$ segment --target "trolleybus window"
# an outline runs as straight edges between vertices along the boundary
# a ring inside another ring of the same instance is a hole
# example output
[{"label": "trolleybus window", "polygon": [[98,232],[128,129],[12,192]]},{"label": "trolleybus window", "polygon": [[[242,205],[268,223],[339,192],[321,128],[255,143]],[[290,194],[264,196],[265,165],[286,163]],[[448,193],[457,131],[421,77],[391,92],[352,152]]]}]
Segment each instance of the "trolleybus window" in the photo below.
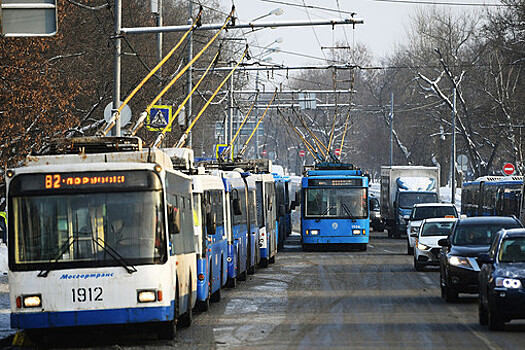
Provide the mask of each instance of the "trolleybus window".
[{"label": "trolleybus window", "polygon": [[336,188],[307,188],[305,192],[306,196],[306,207],[305,209],[306,217],[330,217],[359,219],[368,218],[367,188],[338,187]]},{"label": "trolleybus window", "polygon": [[[60,193],[60,189],[55,189],[48,193],[36,188],[37,193],[33,196],[31,192],[11,193],[11,211],[10,238],[14,243],[10,248],[14,258],[9,260],[13,263],[12,270],[50,269],[74,266],[116,266],[122,263],[115,258],[114,252],[130,264],[163,263],[167,259],[161,186],[159,180],[149,181],[157,177],[142,171],[149,182],[141,191],[124,191],[123,185],[118,187],[118,192],[109,192],[108,188],[79,190],[72,192]],[[19,189],[24,189],[24,174],[12,181],[20,181]],[[34,181],[34,175],[27,179]]]}]

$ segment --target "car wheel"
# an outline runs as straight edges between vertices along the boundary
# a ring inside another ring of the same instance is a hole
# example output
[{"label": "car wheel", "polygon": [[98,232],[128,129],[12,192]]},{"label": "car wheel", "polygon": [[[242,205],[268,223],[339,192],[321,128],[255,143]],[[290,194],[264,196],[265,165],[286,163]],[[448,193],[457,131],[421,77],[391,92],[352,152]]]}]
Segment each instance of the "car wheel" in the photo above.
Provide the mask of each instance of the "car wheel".
[{"label": "car wheel", "polygon": [[418,262],[415,255],[414,256],[414,267],[416,271],[423,271],[424,267],[421,263]]},{"label": "car wheel", "polygon": [[495,305],[489,301],[488,310],[488,325],[490,330],[502,330],[504,326],[504,321],[500,314],[495,309]]},{"label": "car wheel", "polygon": [[410,244],[408,240],[407,241],[407,255],[411,255],[414,254],[414,248],[410,246]]},{"label": "car wheel", "polygon": [[480,292],[478,306],[479,321],[480,325],[486,326],[488,323],[488,314],[487,310],[484,305],[483,300],[482,294]]},{"label": "car wheel", "polygon": [[442,291],[442,295],[444,295],[445,301],[449,303],[456,302],[458,299],[458,292],[455,291],[450,288],[445,281]]}]

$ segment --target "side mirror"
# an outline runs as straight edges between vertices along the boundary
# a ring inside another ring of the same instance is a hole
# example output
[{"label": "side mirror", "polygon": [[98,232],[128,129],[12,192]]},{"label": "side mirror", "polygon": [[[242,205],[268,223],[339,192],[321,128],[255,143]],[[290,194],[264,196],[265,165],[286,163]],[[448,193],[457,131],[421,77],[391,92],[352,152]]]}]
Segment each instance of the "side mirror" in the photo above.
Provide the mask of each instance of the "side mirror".
[{"label": "side mirror", "polygon": [[180,233],[180,211],[175,207],[171,205],[168,205],[168,224],[170,229],[170,233],[172,234],[176,234]]},{"label": "side mirror", "polygon": [[488,253],[480,253],[478,256],[478,262],[481,264],[492,264],[494,261],[489,255]]},{"label": "side mirror", "polygon": [[206,222],[207,234],[210,235],[215,235],[216,231],[216,218],[215,213],[208,212],[206,215]]},{"label": "side mirror", "polygon": [[451,247],[450,242],[448,238],[444,238],[439,240],[437,241],[439,242],[437,242],[439,246],[444,247]]},{"label": "side mirror", "polygon": [[242,212],[240,204],[240,200],[238,198],[234,198],[236,199],[233,199],[232,204],[234,215],[238,216],[243,214],[242,213]]}]

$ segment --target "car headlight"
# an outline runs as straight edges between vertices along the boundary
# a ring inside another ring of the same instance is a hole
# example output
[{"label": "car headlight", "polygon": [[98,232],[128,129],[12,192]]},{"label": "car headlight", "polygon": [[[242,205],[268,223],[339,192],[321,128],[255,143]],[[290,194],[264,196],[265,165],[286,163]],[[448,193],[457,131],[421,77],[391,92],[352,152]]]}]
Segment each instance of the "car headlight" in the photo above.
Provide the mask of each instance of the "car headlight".
[{"label": "car headlight", "polygon": [[518,289],[522,287],[522,284],[520,280],[511,278],[497,277],[495,282],[496,287],[502,287],[510,289]]},{"label": "car headlight", "polygon": [[472,268],[472,266],[468,260],[467,258],[459,256],[453,256],[449,257],[449,263],[454,266],[465,268]]},{"label": "car headlight", "polygon": [[424,244],[418,242],[417,245],[417,249],[422,250],[429,250],[432,248]]},{"label": "car headlight", "polygon": [[410,232],[413,233],[418,233],[419,231],[419,227],[415,226],[411,226],[411,228]]}]

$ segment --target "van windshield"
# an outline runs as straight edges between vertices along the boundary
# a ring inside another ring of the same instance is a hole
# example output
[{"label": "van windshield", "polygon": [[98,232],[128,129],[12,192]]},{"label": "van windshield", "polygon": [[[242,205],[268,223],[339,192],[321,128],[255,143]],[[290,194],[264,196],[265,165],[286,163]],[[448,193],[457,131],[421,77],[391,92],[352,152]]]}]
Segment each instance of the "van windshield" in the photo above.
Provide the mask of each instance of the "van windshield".
[{"label": "van windshield", "polygon": [[399,207],[407,209],[411,209],[415,204],[420,203],[434,203],[438,202],[436,193],[410,192],[399,192]]}]

